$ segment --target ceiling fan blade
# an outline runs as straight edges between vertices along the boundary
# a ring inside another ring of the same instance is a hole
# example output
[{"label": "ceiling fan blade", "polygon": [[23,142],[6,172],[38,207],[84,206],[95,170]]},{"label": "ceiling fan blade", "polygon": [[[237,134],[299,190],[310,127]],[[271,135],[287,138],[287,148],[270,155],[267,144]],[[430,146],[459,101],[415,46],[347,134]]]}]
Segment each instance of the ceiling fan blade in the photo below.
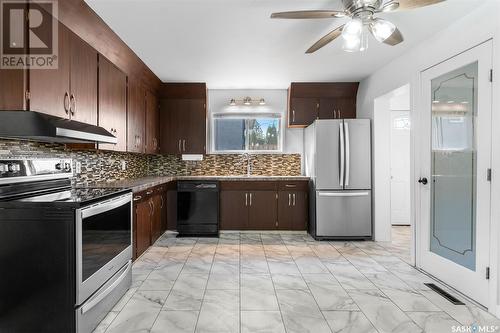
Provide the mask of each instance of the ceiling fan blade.
[{"label": "ceiling fan blade", "polygon": [[313,53],[315,52],[326,45],[334,40],[342,34],[342,31],[344,27],[344,25],[343,25],[330,32],[319,40],[306,51],[307,54]]},{"label": "ceiling fan blade", "polygon": [[346,16],[345,12],[340,11],[324,10],[307,10],[305,11],[299,11],[279,12],[271,14],[271,18],[292,19],[313,19],[334,18],[338,18]]},{"label": "ceiling fan blade", "polygon": [[396,10],[409,10],[427,6],[436,4],[442,2],[447,1],[445,0],[396,0],[391,2],[398,2],[400,7]]}]

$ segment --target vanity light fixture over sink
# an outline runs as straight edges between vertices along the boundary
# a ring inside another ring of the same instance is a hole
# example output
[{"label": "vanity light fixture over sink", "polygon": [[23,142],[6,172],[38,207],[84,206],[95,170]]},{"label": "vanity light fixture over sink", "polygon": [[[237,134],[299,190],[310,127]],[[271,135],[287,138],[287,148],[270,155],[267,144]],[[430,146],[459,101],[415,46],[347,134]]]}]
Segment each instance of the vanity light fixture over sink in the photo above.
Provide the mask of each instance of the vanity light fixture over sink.
[{"label": "vanity light fixture over sink", "polygon": [[232,98],[229,103],[230,106],[235,106],[240,105],[251,106],[255,104],[262,106],[266,105],[266,102],[264,98],[252,98],[247,96],[242,99],[236,99]]}]

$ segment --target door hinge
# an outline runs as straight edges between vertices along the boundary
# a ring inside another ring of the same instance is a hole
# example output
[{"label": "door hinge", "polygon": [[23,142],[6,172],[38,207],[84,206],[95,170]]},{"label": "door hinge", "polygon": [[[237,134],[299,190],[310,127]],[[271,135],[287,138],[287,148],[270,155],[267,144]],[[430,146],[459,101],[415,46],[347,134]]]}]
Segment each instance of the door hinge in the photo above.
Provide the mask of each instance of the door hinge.
[{"label": "door hinge", "polygon": [[486,267],[486,279],[489,280],[490,278],[490,267]]},{"label": "door hinge", "polygon": [[277,201],[278,199],[278,194],[276,192],[275,197]]},{"label": "door hinge", "polygon": [[489,77],[489,81],[492,82],[493,82],[493,69],[490,69]]},{"label": "door hinge", "polygon": [[31,91],[27,90],[25,92],[25,98],[27,101],[30,100],[31,96],[30,92]]},{"label": "door hinge", "polygon": [[492,169],[490,168],[488,169],[487,170],[487,181],[491,182],[492,178]]}]

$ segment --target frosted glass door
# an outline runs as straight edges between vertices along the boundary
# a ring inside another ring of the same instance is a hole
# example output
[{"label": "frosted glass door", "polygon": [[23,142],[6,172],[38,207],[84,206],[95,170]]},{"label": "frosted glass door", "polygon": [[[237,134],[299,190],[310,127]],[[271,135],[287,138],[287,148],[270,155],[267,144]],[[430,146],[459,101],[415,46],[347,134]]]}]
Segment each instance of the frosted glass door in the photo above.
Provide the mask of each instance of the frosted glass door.
[{"label": "frosted glass door", "polygon": [[432,80],[432,138],[431,225],[430,250],[435,253],[469,269],[475,270],[476,254],[475,236],[476,232],[476,172],[477,166],[476,159],[477,155],[475,129],[475,122],[477,111],[477,89],[478,63],[475,62]]},{"label": "frosted glass door", "polygon": [[419,180],[416,211],[416,227],[417,235],[416,264],[420,268],[485,306],[489,305],[489,283],[487,272],[490,262],[490,217],[491,183],[488,177],[488,171],[491,167],[491,143],[492,86],[489,75],[492,64],[492,41],[482,44],[436,65],[421,73],[422,94],[418,106],[419,113],[416,136],[416,149],[419,153],[419,166],[417,170]]}]

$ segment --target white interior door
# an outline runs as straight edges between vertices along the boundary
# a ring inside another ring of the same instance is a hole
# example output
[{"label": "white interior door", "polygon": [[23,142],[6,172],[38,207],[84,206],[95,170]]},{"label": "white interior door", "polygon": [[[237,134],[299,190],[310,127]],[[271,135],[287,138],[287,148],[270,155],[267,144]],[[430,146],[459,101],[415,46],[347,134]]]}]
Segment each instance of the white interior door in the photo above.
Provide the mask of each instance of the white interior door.
[{"label": "white interior door", "polygon": [[[491,164],[491,86],[489,75],[492,64],[492,42],[487,42],[421,73],[422,97],[421,167],[420,174],[420,224],[417,264],[424,270],[485,306],[488,306],[488,281],[486,277],[486,270],[489,265],[490,195],[490,183],[487,175]],[[426,185],[424,179],[428,180]]]},{"label": "white interior door", "polygon": [[410,127],[410,111],[391,111],[391,185],[391,225],[410,225],[410,216],[411,212],[410,201]]}]

